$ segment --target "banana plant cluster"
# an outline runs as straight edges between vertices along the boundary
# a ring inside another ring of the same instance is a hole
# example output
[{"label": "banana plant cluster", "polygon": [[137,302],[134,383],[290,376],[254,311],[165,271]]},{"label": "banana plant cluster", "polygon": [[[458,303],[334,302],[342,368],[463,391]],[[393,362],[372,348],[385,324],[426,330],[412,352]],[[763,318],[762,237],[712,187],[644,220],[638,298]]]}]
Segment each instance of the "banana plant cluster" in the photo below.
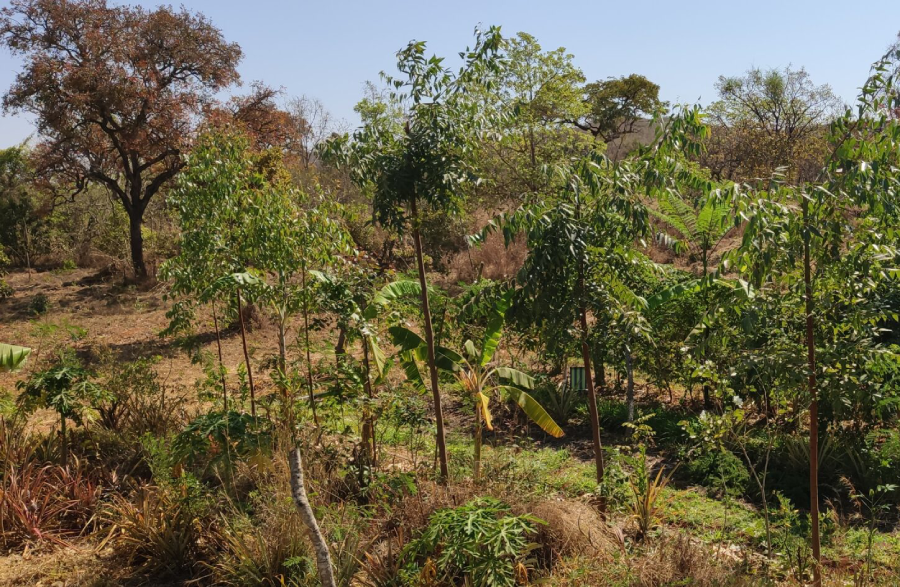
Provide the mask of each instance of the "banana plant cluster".
[{"label": "banana plant cluster", "polygon": [[[535,387],[533,377],[513,368],[495,365],[494,358],[501,340],[505,317],[511,303],[513,291],[509,290],[497,300],[491,312],[480,348],[470,339],[465,342],[462,354],[438,345],[436,352],[439,368],[453,374],[462,392],[473,402],[475,419],[474,438],[473,475],[477,482],[481,476],[482,429],[494,430],[490,405],[497,400],[512,402],[519,406],[529,419],[550,435],[556,437],[564,436],[564,432],[541,405],[527,392]],[[417,334],[405,326],[395,324],[390,330],[394,343],[399,347],[400,359],[408,380],[420,391],[425,391],[418,365],[427,356],[423,339]]]}]

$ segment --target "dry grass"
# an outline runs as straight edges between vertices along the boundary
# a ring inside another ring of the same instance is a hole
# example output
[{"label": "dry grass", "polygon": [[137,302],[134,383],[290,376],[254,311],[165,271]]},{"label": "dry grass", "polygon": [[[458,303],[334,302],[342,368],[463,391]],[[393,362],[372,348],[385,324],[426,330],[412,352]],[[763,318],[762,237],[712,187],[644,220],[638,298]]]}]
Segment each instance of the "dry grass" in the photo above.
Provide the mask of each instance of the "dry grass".
[{"label": "dry grass", "polygon": [[542,545],[543,557],[548,564],[553,564],[564,556],[583,556],[598,560],[612,561],[614,554],[620,549],[613,529],[609,528],[601,515],[587,503],[571,500],[545,500],[527,508],[528,512],[547,523],[539,527],[536,541]]}]

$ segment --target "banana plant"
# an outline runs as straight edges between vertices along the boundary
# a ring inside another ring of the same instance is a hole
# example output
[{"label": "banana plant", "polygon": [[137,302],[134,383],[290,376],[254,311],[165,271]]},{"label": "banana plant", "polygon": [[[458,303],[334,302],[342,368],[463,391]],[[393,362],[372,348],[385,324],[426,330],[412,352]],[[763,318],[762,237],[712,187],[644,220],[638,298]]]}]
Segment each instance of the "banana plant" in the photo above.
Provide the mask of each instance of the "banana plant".
[{"label": "banana plant", "polygon": [[[509,291],[497,301],[491,313],[480,348],[471,340],[464,342],[464,351],[461,355],[449,349],[437,347],[436,358],[439,368],[453,373],[462,390],[475,402],[474,456],[473,477],[477,482],[481,475],[482,428],[493,429],[490,407],[492,399],[498,398],[516,403],[532,421],[550,435],[558,438],[564,435],[563,431],[546,411],[527,391],[534,389],[534,381],[532,377],[513,368],[496,366],[493,361],[501,339],[506,313],[510,304],[512,291]],[[421,391],[425,389],[418,368],[417,360],[424,359],[427,350],[420,336],[400,325],[390,328],[395,343],[401,348],[401,362],[408,377]]]},{"label": "banana plant", "polygon": [[30,348],[14,345],[4,343],[0,343],[0,372],[15,371],[19,369],[25,362],[31,352]]}]

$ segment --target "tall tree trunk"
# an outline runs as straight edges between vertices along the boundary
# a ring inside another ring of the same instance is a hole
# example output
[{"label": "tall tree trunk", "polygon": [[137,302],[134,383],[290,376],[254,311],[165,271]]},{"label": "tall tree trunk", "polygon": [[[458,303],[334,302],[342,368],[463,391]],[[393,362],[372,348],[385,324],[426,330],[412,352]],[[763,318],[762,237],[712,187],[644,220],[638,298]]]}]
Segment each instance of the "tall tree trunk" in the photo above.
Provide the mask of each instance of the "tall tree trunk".
[{"label": "tall tree trunk", "polygon": [[239,319],[243,352],[247,371],[250,390],[251,410],[251,414],[255,419],[256,414],[255,393],[255,389],[246,336],[246,331],[240,289],[237,292],[237,308]]},{"label": "tall tree trunk", "polygon": [[[604,467],[597,401],[592,374],[590,350],[587,340],[587,309],[582,305],[580,312],[581,344],[585,375],[585,382],[587,386],[589,414],[591,422],[593,447],[595,459],[596,479],[598,484],[603,482],[605,465]],[[600,502],[601,511],[605,511],[605,502]]]},{"label": "tall tree trunk", "polygon": [[325,587],[336,587],[336,582],[334,577],[331,559],[327,542],[320,529],[307,495],[304,479],[300,449],[296,446],[289,454],[289,463],[291,471],[291,484],[292,496],[302,521],[306,527],[315,553],[317,570],[321,585]]},{"label": "tall tree trunk", "polygon": [[415,196],[411,200],[411,209],[413,228],[412,232],[416,255],[418,273],[421,291],[420,297],[423,316],[431,384],[436,422],[436,442],[439,460],[441,480],[445,482],[449,478],[449,473],[441,399],[435,355],[435,345],[427,287],[427,283],[422,249],[421,236],[419,231],[417,210]]},{"label": "tall tree trunk", "polygon": [[[597,399],[592,375],[591,356],[588,327],[584,261],[582,256],[578,261],[577,294],[579,298],[579,315],[581,335],[581,346],[585,377],[585,383],[587,388],[589,413],[592,430],[592,437],[595,460],[596,478],[598,485],[603,482],[605,467],[603,458]],[[580,222],[580,199],[576,199],[576,217]],[[605,499],[601,499],[599,506],[600,511],[605,513],[606,506]]]},{"label": "tall tree trunk", "polygon": [[602,354],[598,352],[595,352],[592,359],[593,360],[594,378],[595,386],[598,391],[598,395],[602,395],[606,390],[606,373],[605,369],[604,358]]},{"label": "tall tree trunk", "polygon": [[221,342],[220,331],[218,325],[215,303],[213,303],[212,308],[218,355],[218,361],[221,380],[223,393],[223,411],[228,412],[228,398],[225,375],[223,368],[223,356]]},{"label": "tall tree trunk", "polygon": [[[707,287],[708,263],[708,247],[704,244],[702,251],[703,283],[702,281],[703,308],[704,314],[708,314],[709,310],[709,303]],[[702,388],[704,410],[711,411],[712,407],[712,403],[710,395],[710,386],[705,382]],[[709,332],[709,328],[704,328],[702,340],[703,358],[705,358],[708,348]]]},{"label": "tall tree trunk", "polygon": [[130,210],[129,213],[130,248],[132,264],[135,274],[138,279],[146,279],[148,274],[144,259],[143,238],[141,230],[143,211]]},{"label": "tall tree trunk", "polygon": [[821,570],[821,555],[819,521],[818,477],[818,407],[816,369],[816,359],[814,329],[814,305],[811,272],[809,221],[808,202],[804,197],[802,205],[802,210],[806,233],[804,240],[804,278],[805,294],[808,383],[810,398],[809,414],[810,418],[809,463],[810,487],[810,501],[811,537],[813,556],[815,560],[813,586],[820,587],[822,583]]},{"label": "tall tree trunk", "polygon": [[362,339],[363,353],[363,364],[366,378],[364,384],[365,389],[369,402],[364,411],[363,441],[366,447],[370,464],[375,468],[377,461],[375,419],[373,414],[371,405],[374,399],[374,393],[370,373],[370,364],[368,348],[368,340],[364,335]]},{"label": "tall tree trunk", "polygon": [[633,360],[632,351],[630,345],[630,337],[628,337],[625,359],[627,383],[626,391],[627,413],[629,422],[634,421],[634,406],[635,402],[634,393]]},{"label": "tall tree trunk", "polygon": [[319,421],[317,415],[313,386],[312,366],[310,345],[309,332],[309,317],[308,296],[306,268],[304,263],[301,273],[303,296],[304,337],[305,339],[305,351],[307,366],[307,378],[309,405],[312,412],[314,423],[317,429],[319,428]]}]

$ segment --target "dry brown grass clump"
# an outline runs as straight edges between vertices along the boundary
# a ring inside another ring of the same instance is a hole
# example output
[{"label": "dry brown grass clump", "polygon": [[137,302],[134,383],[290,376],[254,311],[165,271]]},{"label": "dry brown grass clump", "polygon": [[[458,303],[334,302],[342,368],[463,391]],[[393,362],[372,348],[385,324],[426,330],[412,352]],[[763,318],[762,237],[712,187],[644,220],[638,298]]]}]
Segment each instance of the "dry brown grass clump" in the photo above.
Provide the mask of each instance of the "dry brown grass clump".
[{"label": "dry brown grass clump", "polygon": [[689,536],[680,533],[676,535],[665,535],[652,545],[639,557],[631,562],[631,568],[636,571],[633,586],[638,587],[660,587],[671,585],[689,584],[696,587],[748,587],[757,583],[717,561],[711,554],[709,546],[693,541]]},{"label": "dry brown grass clump", "polygon": [[605,561],[611,561],[615,552],[619,549],[618,542],[598,511],[584,502],[569,500],[548,500],[536,504],[528,509],[529,513],[546,522],[546,526],[541,524],[535,541],[541,544],[545,560],[550,564],[564,556],[584,556]]}]

